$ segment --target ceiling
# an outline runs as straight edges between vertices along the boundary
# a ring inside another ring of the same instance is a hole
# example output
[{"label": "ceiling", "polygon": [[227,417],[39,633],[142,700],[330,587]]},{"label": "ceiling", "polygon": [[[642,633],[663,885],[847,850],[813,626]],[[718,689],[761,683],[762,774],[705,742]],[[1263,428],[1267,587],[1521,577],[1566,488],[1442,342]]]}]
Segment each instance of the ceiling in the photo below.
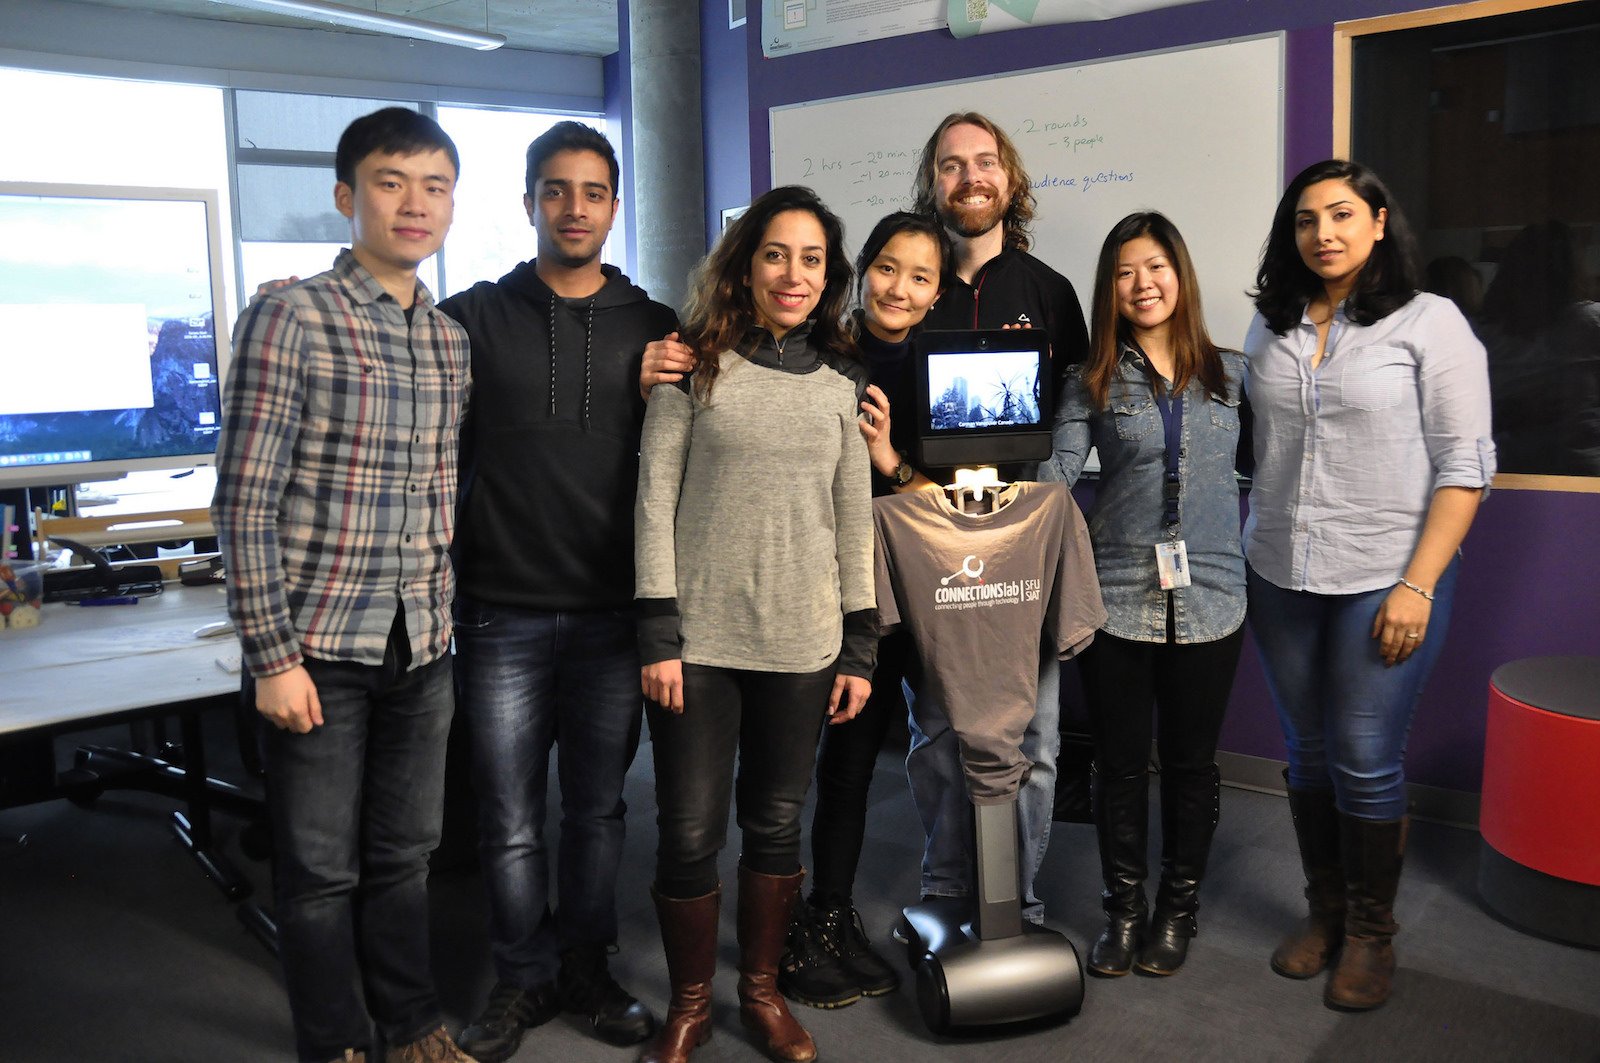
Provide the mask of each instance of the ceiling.
[{"label": "ceiling", "polygon": [[[595,56],[606,56],[618,50],[617,0],[334,0],[346,6],[364,8],[458,27],[504,34],[509,48]],[[95,5],[259,25],[308,27],[337,32],[357,32],[314,21],[291,18],[215,3],[210,0],[87,0]]]}]

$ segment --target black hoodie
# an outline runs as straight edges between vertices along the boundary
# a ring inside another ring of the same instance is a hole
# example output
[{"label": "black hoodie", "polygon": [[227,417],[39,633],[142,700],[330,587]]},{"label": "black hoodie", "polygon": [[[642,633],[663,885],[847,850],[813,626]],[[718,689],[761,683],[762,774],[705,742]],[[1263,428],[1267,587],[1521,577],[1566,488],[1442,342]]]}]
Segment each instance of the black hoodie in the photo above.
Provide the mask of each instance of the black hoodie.
[{"label": "black hoodie", "polygon": [[471,343],[472,395],[462,438],[460,495],[454,553],[459,592],[480,602],[547,611],[631,609],[634,590],[633,525],[640,433],[645,409],[638,380],[644,345],[677,329],[677,317],[669,307],[653,301],[614,267],[604,266],[605,285],[590,299],[566,299],[555,294],[538,276],[533,261],[523,263],[497,282],[482,282],[440,303],[440,309],[465,327]]}]

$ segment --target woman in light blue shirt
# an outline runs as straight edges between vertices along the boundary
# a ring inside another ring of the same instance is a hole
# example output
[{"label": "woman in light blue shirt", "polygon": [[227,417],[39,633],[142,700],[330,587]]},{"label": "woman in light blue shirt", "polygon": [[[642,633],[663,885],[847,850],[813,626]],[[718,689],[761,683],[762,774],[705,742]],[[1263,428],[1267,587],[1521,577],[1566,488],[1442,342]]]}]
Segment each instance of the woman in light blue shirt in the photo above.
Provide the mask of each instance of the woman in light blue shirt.
[{"label": "woman in light blue shirt", "polygon": [[1331,159],[1308,168],[1292,181],[1278,206],[1258,274],[1257,309],[1246,343],[1257,464],[1245,536],[1251,620],[1288,745],[1290,806],[1306,875],[1310,917],[1273,952],[1272,967],[1287,978],[1310,978],[1338,957],[1324,995],[1330,1007],[1367,1010],[1386,1001],[1393,973],[1393,909],[1406,833],[1403,755],[1412,713],[1442,645],[1453,599],[1459,548],[1495,470],[1485,351],[1452,302],[1420,292],[1411,231],[1380,179],[1361,164]]},{"label": "woman in light blue shirt", "polygon": [[[1213,759],[1241,645],[1246,595],[1235,462],[1240,432],[1241,355],[1217,349],[1206,334],[1197,281],[1182,237],[1167,218],[1152,212],[1129,215],[1115,226],[1102,246],[1095,284],[1089,361],[1068,369],[1054,431],[1054,455],[1039,477],[1076,482],[1091,446],[1097,449],[1102,473],[1088,521],[1108,621],[1080,660],[1095,749],[1093,804],[1101,859],[1106,926],[1091,950],[1089,969],[1098,975],[1174,974],[1185,959],[1219,807],[1219,775]],[[1152,708],[1161,763],[1162,870],[1153,919],[1146,927],[1147,766],[1152,739]]]}]

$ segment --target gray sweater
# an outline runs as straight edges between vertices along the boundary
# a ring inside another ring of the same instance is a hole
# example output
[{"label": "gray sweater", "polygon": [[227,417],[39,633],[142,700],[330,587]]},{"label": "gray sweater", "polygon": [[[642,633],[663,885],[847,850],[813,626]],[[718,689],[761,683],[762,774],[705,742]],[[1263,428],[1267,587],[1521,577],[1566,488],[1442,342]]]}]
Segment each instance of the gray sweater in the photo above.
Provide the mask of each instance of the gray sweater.
[{"label": "gray sweater", "polygon": [[[818,671],[840,654],[846,615],[875,607],[869,458],[857,424],[858,397],[866,376],[861,366],[814,352],[798,328],[787,336],[781,353],[768,336],[747,355],[724,351],[710,403],[702,403],[687,386],[658,386],[652,393],[644,425],[636,513],[636,597],[641,600],[641,651],[643,664],[678,656],[687,663],[745,670],[801,673]],[[870,655],[866,662],[841,659],[841,671],[870,675]]]}]

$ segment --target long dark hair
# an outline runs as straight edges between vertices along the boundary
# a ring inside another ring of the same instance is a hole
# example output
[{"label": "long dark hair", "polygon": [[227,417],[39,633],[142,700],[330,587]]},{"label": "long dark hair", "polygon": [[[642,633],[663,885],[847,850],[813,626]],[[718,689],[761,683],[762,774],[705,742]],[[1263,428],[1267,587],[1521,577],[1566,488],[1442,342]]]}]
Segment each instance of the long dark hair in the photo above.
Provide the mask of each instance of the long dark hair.
[{"label": "long dark hair", "polygon": [[694,387],[702,401],[708,400],[718,373],[721,352],[737,347],[756,320],[755,308],[748,283],[752,259],[774,217],[797,209],[812,214],[822,227],[826,238],[824,287],[817,309],[812,313],[811,346],[857,360],[860,355],[844,321],[852,286],[853,273],[843,247],[843,225],[810,188],[792,185],[775,188],[756,199],[742,216],[735,220],[695,270],[685,310],[682,338],[700,360],[694,375]]},{"label": "long dark hair", "polygon": [[1258,270],[1256,288],[1250,293],[1271,331],[1281,336],[1300,321],[1305,305],[1323,290],[1323,282],[1303,261],[1296,240],[1295,222],[1300,196],[1309,186],[1325,180],[1343,180],[1372,211],[1386,210],[1383,239],[1376,242],[1344,304],[1347,317],[1357,324],[1370,325],[1410,302],[1420,287],[1415,240],[1408,222],[1381,179],[1367,166],[1350,160],[1329,159],[1305,168],[1289,184],[1277,206]]},{"label": "long dark hair", "polygon": [[897,211],[886,216],[877,223],[867,238],[856,260],[857,298],[861,302],[869,268],[893,238],[903,233],[924,235],[934,241],[939,261],[939,289],[943,290],[951,273],[951,262],[953,255],[953,245],[948,233],[941,223],[933,216],[905,211]]},{"label": "long dark hair", "polygon": [[1036,202],[1031,190],[1032,184],[1023,165],[1021,155],[1006,132],[987,116],[976,112],[958,112],[945,116],[926,143],[918,159],[913,187],[914,207],[918,212],[937,215],[938,144],[945,132],[957,125],[971,125],[988,133],[995,139],[1001,166],[1007,178],[1010,203],[1002,219],[1005,248],[1026,252],[1031,246],[1030,227],[1036,211]]},{"label": "long dark hair", "polygon": [[1132,341],[1132,325],[1117,311],[1116,276],[1122,246],[1135,239],[1147,236],[1162,247],[1178,280],[1178,296],[1169,327],[1174,368],[1171,392],[1180,395],[1192,378],[1198,378],[1206,391],[1218,400],[1226,397],[1226,376],[1218,347],[1212,342],[1206,329],[1197,277],[1183,237],[1170,220],[1156,211],[1128,214],[1112,228],[1102,245],[1098,259],[1092,299],[1090,351],[1084,381],[1094,409],[1105,409],[1109,402],[1110,386],[1116,372],[1121,341]]}]

